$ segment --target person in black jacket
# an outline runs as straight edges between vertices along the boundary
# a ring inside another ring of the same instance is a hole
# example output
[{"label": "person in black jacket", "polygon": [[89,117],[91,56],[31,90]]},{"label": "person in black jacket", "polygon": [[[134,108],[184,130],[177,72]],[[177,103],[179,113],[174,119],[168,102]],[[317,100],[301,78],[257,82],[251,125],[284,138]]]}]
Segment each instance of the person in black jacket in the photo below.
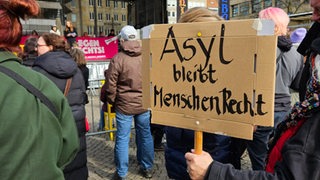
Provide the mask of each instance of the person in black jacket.
[{"label": "person in black jacket", "polygon": [[84,180],[88,178],[87,160],[86,147],[86,140],[85,135],[86,131],[85,120],[86,115],[85,108],[85,85],[82,73],[77,64],[73,59],[68,52],[65,51],[66,47],[66,43],[63,37],[57,35],[52,33],[45,33],[39,37],[37,44],[38,48],[38,56],[33,66],[33,69],[45,75],[57,85],[59,89],[63,92],[65,91],[66,85],[67,80],[71,78],[71,83],[69,91],[66,97],[72,110],[73,116],[75,120],[77,126],[80,143],[80,148],[75,158],[69,165],[65,167],[64,171],[65,179],[70,180]]},{"label": "person in black jacket", "polygon": [[[303,101],[305,97],[306,91],[306,86],[311,74],[310,69],[310,58],[312,53],[313,55],[313,51],[310,47],[311,44],[315,39],[320,38],[320,13],[318,10],[320,7],[320,2],[316,0],[311,0],[310,3],[311,7],[313,8],[313,12],[311,20],[315,21],[314,22],[312,26],[308,31],[305,37],[298,47],[297,51],[301,54],[307,57],[306,60],[302,75],[300,81],[299,91],[299,95],[300,101]],[[320,46],[317,46],[317,48],[320,48]]]},{"label": "person in black jacket", "polygon": [[88,89],[89,83],[89,70],[87,66],[87,61],[86,61],[84,52],[81,49],[77,48],[73,48],[69,50],[70,54],[77,64],[81,71],[84,79],[86,90]]},{"label": "person in black jacket", "polygon": [[[165,163],[168,176],[172,179],[181,180],[186,180],[190,178],[186,170],[188,165],[185,163],[185,159],[184,154],[189,151],[194,147],[194,131],[186,129],[174,127],[167,126],[165,129],[166,138],[165,155]],[[230,137],[211,133],[203,133],[203,149],[209,152],[212,157],[218,161],[224,163],[228,163],[230,156]],[[190,9],[183,14],[179,20],[179,23],[194,22],[199,22],[218,21],[222,19],[218,14],[206,8],[200,7],[196,7]]]},{"label": "person in black jacket", "polygon": [[[320,175],[319,171],[320,167],[320,143],[318,139],[320,135],[320,57],[319,53],[312,55],[311,60],[312,75],[308,82],[305,99],[304,101],[297,103],[292,107],[291,112],[287,117],[277,128],[276,133],[272,142],[272,150],[269,155],[266,171],[245,171],[237,170],[230,165],[225,165],[213,160],[207,152],[197,155],[189,152],[185,154],[187,161],[190,178],[199,180],[202,179],[216,180],[223,179],[233,180],[252,179],[262,180],[263,179],[275,179],[290,180],[295,179],[312,180],[316,180],[320,179]],[[311,48],[312,48],[320,44],[320,38],[312,43]]]},{"label": "person in black jacket", "polygon": [[[299,72],[303,67],[303,57],[298,53],[296,48],[292,46],[290,39],[286,37],[288,24],[290,20],[289,17],[285,11],[279,8],[271,7],[259,11],[259,19],[271,19],[275,24],[274,30],[276,35],[278,36],[277,49],[276,70],[275,89],[274,112],[274,125],[275,127],[284,120],[291,107],[291,100],[290,87],[293,87],[294,81],[299,76]],[[269,137],[274,133],[274,127],[257,126],[256,130],[253,134],[253,140],[249,141],[235,138],[232,139],[233,160],[232,164],[238,169],[241,169],[240,162],[243,151],[239,150],[239,144],[246,144],[241,147],[246,147],[250,158],[253,170],[265,170],[265,161],[267,157]]]},{"label": "person in black jacket", "polygon": [[64,36],[66,39],[69,45],[69,48],[71,48],[75,45],[73,44],[76,43],[76,38],[78,35],[76,28],[74,27],[71,21],[66,21],[66,26],[64,32]]}]

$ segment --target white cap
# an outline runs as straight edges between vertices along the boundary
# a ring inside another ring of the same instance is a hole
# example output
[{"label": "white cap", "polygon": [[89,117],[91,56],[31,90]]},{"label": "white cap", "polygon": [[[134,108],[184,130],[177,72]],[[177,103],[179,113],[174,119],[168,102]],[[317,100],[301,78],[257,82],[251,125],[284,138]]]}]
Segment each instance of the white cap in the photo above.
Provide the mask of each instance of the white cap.
[{"label": "white cap", "polygon": [[119,35],[121,39],[126,40],[137,40],[137,38],[138,38],[136,29],[133,26],[127,25],[125,26],[121,29],[121,30]]}]

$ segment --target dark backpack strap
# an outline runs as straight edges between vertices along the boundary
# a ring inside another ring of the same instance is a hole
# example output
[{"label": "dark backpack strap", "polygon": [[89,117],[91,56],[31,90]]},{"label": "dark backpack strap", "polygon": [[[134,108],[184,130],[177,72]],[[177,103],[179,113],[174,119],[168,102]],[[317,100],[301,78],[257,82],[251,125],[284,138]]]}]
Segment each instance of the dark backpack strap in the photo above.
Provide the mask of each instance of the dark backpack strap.
[{"label": "dark backpack strap", "polygon": [[58,112],[56,108],[52,102],[40,91],[27,81],[21,76],[15,72],[3,66],[0,66],[0,72],[4,73],[4,74],[13,79],[19,84],[29,91],[32,94],[38,98],[44,104],[54,113],[56,117],[60,117],[58,116]]}]

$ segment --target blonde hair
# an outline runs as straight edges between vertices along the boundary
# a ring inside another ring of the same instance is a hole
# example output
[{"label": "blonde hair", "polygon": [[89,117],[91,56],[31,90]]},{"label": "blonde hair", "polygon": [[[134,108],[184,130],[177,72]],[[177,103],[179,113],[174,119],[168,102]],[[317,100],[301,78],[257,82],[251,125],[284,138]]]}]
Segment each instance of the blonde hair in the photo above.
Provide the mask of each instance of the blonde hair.
[{"label": "blonde hair", "polygon": [[280,36],[282,36],[287,35],[288,29],[288,25],[290,21],[288,14],[282,9],[275,7],[270,7],[265,9],[264,9],[259,12],[259,18],[262,19],[271,19],[275,24],[275,35]]},{"label": "blonde hair", "polygon": [[188,10],[183,14],[181,16],[178,22],[179,23],[196,22],[201,22],[216,21],[223,20],[223,18],[222,18],[215,12],[203,7],[195,7]]},{"label": "blonde hair", "polygon": [[81,49],[77,48],[71,48],[69,52],[70,54],[73,58],[77,64],[78,66],[79,67],[87,64],[85,57],[85,55],[83,51]]}]

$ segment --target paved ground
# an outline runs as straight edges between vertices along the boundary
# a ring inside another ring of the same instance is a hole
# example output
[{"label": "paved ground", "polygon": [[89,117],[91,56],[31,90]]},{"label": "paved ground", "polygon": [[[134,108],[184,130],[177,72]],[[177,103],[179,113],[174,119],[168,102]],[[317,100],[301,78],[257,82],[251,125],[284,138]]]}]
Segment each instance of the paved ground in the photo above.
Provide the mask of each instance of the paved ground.
[{"label": "paved ground", "polygon": [[[101,134],[95,134],[100,116],[100,113],[99,113],[101,105],[98,100],[98,96],[90,96],[90,103],[86,107],[87,115],[90,120],[91,128],[91,129],[87,137],[88,169],[89,167],[89,180],[106,180],[111,179],[115,171],[115,167],[113,155],[114,142],[109,140],[109,137],[105,133]],[[129,158],[130,166],[129,165],[128,179],[133,179],[137,180],[144,179],[139,173],[139,167],[137,163],[135,154],[136,148],[134,141],[134,135],[130,142]],[[155,153],[154,167],[153,174],[153,178],[151,179],[158,180],[168,180],[168,179],[165,167],[164,152],[160,151]],[[251,165],[246,153],[243,158],[242,165],[243,169],[249,169]],[[91,120],[94,119],[94,121]]]}]

